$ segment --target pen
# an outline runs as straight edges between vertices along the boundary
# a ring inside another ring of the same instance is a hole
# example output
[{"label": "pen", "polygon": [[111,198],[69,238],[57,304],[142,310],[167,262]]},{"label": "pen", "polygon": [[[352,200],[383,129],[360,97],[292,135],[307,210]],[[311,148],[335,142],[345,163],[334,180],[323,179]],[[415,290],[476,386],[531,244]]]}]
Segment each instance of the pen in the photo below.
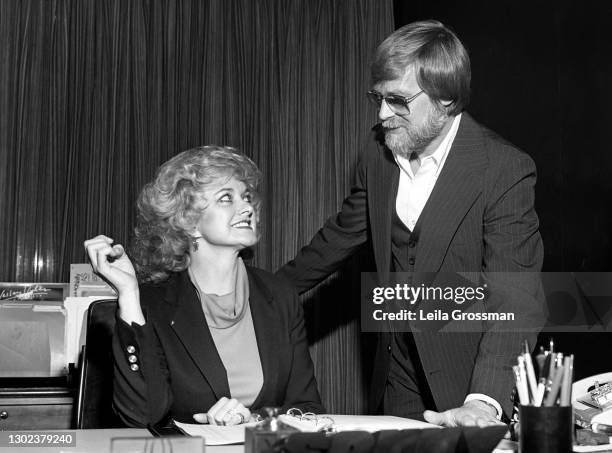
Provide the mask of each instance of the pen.
[{"label": "pen", "polygon": [[550,392],[547,395],[544,401],[544,406],[548,407],[553,406],[556,402],[564,375],[565,368],[559,368],[555,373],[554,380],[552,384]]},{"label": "pen", "polygon": [[563,359],[563,353],[553,353],[550,365],[550,369],[547,380],[546,384],[546,388],[549,392],[553,383],[556,372],[562,367]]},{"label": "pen", "polygon": [[538,374],[540,378],[541,380],[541,378],[544,373],[543,369],[546,369],[546,362],[548,355],[545,351],[543,347],[544,346],[540,346],[538,354],[535,357],[538,367]]},{"label": "pen", "polygon": [[553,369],[553,362],[551,359],[552,354],[548,354],[545,358],[543,365],[539,369],[539,379],[536,393],[534,402],[534,406],[538,407],[541,406],[547,387],[548,381],[550,374]]},{"label": "pen", "polygon": [[527,381],[529,385],[530,391],[534,399],[537,392],[537,384],[531,356],[529,352],[523,354],[525,366],[527,374]]},{"label": "pen", "polygon": [[569,406],[571,403],[571,393],[573,377],[573,366],[574,356],[573,354],[568,357],[565,357],[564,364],[564,376],[563,385],[561,391],[561,400],[560,402],[561,406]]},{"label": "pen", "polygon": [[521,377],[520,369],[519,366],[512,366],[515,377],[515,380],[517,392],[519,397],[519,401],[521,405],[529,405],[529,398],[525,382]]},{"label": "pen", "polygon": [[549,345],[550,349],[549,350],[551,354],[554,352],[554,341],[551,337],[549,341]]},{"label": "pen", "polygon": [[533,405],[536,407],[540,407],[542,403],[545,393],[546,389],[544,383],[540,382],[539,382],[537,387]]},{"label": "pen", "polygon": [[518,364],[521,386],[524,390],[525,401],[526,401],[525,405],[529,405],[530,401],[528,385],[526,369],[524,356],[518,356]]}]

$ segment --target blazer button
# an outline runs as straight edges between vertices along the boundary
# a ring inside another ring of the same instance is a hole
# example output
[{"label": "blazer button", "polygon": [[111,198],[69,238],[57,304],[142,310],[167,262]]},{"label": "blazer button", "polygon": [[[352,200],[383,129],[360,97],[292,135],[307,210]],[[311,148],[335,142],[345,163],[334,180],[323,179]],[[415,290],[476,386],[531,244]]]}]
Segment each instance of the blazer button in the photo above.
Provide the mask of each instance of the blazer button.
[{"label": "blazer button", "polygon": [[134,365],[133,363],[130,367],[130,369],[133,371],[137,371],[139,370],[139,366],[138,365],[134,363]]},{"label": "blazer button", "polygon": [[127,345],[126,351],[130,354],[136,353],[135,352],[136,350],[134,346],[133,345],[129,345],[128,347]]},{"label": "blazer button", "polygon": [[408,243],[408,247],[410,248],[414,248],[416,245],[416,241],[409,241]]},{"label": "blazer button", "polygon": [[131,363],[133,363],[137,362],[137,357],[135,355],[131,355],[128,357],[128,361]]},{"label": "blazer button", "polygon": [[415,259],[414,257],[410,257],[408,261],[410,265],[414,265],[415,263]]},{"label": "blazer button", "polygon": [[390,354],[391,353],[392,349],[391,345],[388,345],[387,350]]}]

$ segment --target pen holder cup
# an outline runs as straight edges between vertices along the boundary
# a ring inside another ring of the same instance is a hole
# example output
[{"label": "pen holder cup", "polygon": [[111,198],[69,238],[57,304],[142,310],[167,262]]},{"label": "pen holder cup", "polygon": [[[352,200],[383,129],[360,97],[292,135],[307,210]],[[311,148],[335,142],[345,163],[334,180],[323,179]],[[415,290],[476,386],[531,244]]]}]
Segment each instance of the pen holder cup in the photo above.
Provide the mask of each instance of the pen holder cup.
[{"label": "pen holder cup", "polygon": [[566,406],[538,407],[533,406],[520,406],[519,411],[519,453],[571,453],[573,441],[573,425],[572,406]]}]

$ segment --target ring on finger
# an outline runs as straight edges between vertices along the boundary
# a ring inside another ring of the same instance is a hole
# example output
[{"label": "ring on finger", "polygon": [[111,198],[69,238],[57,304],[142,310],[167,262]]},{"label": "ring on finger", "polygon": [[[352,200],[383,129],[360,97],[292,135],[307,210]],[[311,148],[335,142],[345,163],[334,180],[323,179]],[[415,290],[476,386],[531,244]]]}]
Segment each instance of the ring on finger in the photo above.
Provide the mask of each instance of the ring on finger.
[{"label": "ring on finger", "polygon": [[230,415],[230,419],[235,416],[239,417],[240,421],[239,420],[239,424],[245,423],[245,418],[243,414],[239,412],[238,412],[234,409],[230,410],[226,413]]}]

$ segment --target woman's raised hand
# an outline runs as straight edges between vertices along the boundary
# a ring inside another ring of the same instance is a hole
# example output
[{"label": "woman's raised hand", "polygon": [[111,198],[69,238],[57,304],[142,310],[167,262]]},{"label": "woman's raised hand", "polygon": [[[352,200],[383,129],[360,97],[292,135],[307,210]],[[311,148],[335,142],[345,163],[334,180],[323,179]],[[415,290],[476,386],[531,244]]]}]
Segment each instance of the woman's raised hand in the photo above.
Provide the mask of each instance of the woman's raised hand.
[{"label": "woman's raised hand", "polygon": [[94,271],[104,277],[116,290],[120,295],[138,291],[138,284],[134,268],[123,247],[119,244],[112,245],[114,240],[106,236],[100,235],[85,241],[84,246],[87,252]]},{"label": "woman's raised hand", "polygon": [[209,409],[207,413],[202,413],[194,414],[194,419],[199,423],[206,423],[216,425],[236,425],[249,422],[251,417],[251,412],[244,405],[234,398],[230,399],[223,397]]},{"label": "woman's raised hand", "polygon": [[142,325],[146,322],[140,304],[138,281],[137,280],[134,268],[123,247],[119,244],[113,245],[113,240],[106,236],[100,235],[85,241],[84,246],[87,252],[94,271],[106,279],[118,292],[119,314],[122,319],[129,324],[133,322]]}]

